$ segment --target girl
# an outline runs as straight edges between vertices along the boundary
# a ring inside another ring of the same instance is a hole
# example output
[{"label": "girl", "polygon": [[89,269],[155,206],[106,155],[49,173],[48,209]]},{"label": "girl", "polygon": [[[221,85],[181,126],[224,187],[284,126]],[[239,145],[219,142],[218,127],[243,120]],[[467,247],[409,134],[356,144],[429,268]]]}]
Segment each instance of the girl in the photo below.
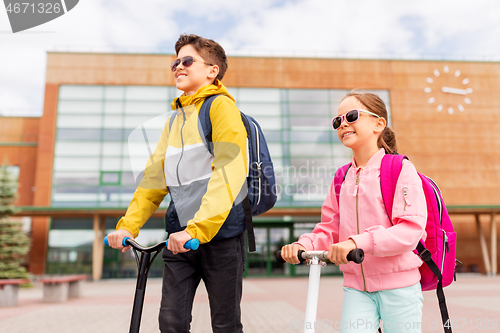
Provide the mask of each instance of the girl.
[{"label": "girl", "polygon": [[[421,181],[412,163],[405,159],[398,181],[394,198],[392,222],[386,213],[380,186],[380,166],[383,155],[396,153],[396,142],[394,133],[387,125],[387,112],[384,102],[375,94],[351,91],[340,103],[337,116],[331,121],[341,142],[353,152],[352,165],[348,171],[341,189],[338,205],[333,181],[322,209],[321,220],[311,233],[303,234],[296,243],[284,246],[282,250],[282,257],[289,263],[298,264],[297,251],[329,250],[328,259],[333,263],[341,266],[344,277],[344,294],[341,319],[341,332],[376,332],[380,324],[386,332],[421,332],[423,298],[421,289],[419,268],[422,262],[413,251],[421,238],[425,236],[427,209]],[[365,261],[360,265],[347,261],[346,255],[356,247],[365,251]],[[403,198],[403,187],[407,194]]]}]

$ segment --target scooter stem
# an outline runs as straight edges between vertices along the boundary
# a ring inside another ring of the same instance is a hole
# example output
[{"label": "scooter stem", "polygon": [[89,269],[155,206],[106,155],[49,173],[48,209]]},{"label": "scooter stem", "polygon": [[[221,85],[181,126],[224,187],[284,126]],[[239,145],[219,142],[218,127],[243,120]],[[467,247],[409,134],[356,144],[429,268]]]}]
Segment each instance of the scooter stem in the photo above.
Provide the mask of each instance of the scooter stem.
[{"label": "scooter stem", "polygon": [[152,263],[150,260],[151,254],[146,252],[141,252],[139,262],[139,271],[136,286],[133,309],[132,310],[131,323],[129,333],[139,333],[139,328],[140,328],[143,306],[145,295],[147,279],[150,267]]},{"label": "scooter stem", "polygon": [[306,305],[306,310],[304,324],[304,333],[314,333],[315,329],[317,310],[318,299],[319,291],[319,286],[321,271],[322,264],[318,257],[319,256],[313,256],[309,263],[310,267],[308,289]]}]

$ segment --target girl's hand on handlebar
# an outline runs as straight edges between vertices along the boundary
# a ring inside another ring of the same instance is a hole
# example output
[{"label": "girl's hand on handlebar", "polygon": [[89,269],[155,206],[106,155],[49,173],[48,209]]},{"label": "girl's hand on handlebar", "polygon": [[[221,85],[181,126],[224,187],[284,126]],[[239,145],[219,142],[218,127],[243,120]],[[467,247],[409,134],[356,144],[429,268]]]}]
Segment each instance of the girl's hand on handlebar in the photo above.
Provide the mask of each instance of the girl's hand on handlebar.
[{"label": "girl's hand on handlebar", "polygon": [[119,230],[113,232],[109,234],[108,235],[108,240],[109,246],[115,249],[121,249],[123,253],[127,251],[131,248],[130,246],[124,247],[122,242],[125,237],[129,237],[129,238],[133,239],[133,237],[132,233],[127,230],[123,229],[119,229]]},{"label": "girl's hand on handlebar", "polygon": [[186,231],[184,230],[182,231],[176,232],[171,234],[168,239],[168,244],[167,249],[171,251],[174,254],[182,253],[190,251],[189,249],[185,249],[184,246],[186,242],[192,239],[191,235]]},{"label": "girl's hand on handlebar", "polygon": [[344,264],[348,264],[347,256],[349,252],[357,248],[356,244],[351,238],[346,241],[342,242],[331,245],[328,254],[328,259],[333,263],[337,265]]},{"label": "girl's hand on handlebar", "polygon": [[282,247],[281,252],[281,257],[287,262],[291,264],[299,264],[300,262],[298,259],[297,255],[299,250],[303,250],[306,251],[305,247],[299,244],[290,244]]}]

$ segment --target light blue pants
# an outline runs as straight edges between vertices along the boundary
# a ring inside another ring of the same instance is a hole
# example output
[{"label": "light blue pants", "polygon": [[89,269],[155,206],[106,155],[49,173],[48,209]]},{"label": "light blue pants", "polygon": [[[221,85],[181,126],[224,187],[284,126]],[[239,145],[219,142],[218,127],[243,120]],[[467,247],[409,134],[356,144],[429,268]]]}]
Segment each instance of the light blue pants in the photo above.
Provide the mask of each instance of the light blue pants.
[{"label": "light blue pants", "polygon": [[398,332],[411,333],[422,333],[422,318],[423,296],[420,283],[409,287],[373,292],[364,292],[349,288],[344,288],[344,294],[341,318],[341,333],[371,333],[376,332],[381,325],[385,333],[394,333]]}]

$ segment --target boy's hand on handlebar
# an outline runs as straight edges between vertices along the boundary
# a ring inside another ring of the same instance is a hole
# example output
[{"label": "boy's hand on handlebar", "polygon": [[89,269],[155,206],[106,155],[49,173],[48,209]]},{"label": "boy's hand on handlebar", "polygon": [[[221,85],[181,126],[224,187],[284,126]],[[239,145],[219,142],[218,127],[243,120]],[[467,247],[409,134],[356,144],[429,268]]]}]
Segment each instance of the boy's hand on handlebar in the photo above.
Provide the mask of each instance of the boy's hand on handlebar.
[{"label": "boy's hand on handlebar", "polygon": [[298,259],[297,255],[299,250],[303,250],[306,251],[305,247],[299,244],[290,244],[282,247],[281,252],[281,257],[287,262],[291,264],[299,264],[300,262]]},{"label": "boy's hand on handlebar", "polygon": [[132,233],[127,230],[123,229],[120,229],[108,234],[108,240],[109,246],[115,249],[121,249],[123,253],[124,252],[128,251],[131,247],[130,246],[124,247],[122,243],[124,238],[127,237],[133,239],[133,237]]},{"label": "boy's hand on handlebar", "polygon": [[190,251],[189,249],[185,249],[184,246],[186,242],[192,239],[191,235],[186,231],[184,230],[182,231],[177,232],[170,234],[170,235],[168,239],[168,244],[167,249],[171,251],[174,254],[182,253]]},{"label": "boy's hand on handlebar", "polygon": [[328,259],[333,263],[337,265],[344,264],[348,264],[347,256],[349,252],[357,248],[356,243],[351,239],[331,245],[328,254]]}]

